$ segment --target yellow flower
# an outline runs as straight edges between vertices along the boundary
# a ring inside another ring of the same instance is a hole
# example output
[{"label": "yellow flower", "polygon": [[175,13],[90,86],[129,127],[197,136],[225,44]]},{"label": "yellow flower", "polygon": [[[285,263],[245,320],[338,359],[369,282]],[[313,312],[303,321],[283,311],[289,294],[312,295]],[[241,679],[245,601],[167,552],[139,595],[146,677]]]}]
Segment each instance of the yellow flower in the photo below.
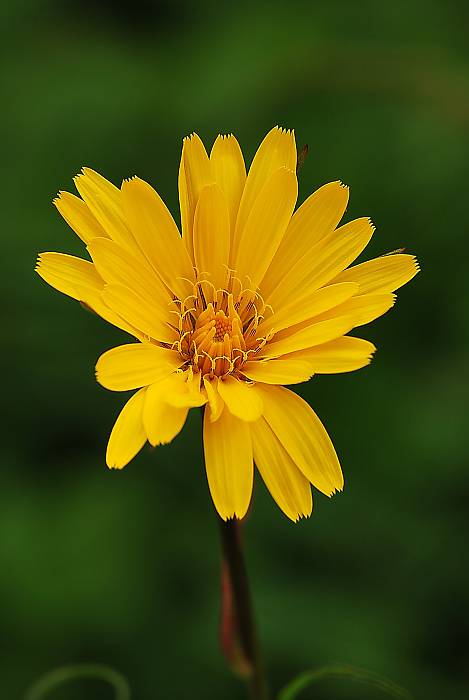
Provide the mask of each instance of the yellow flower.
[{"label": "yellow flower", "polygon": [[54,202],[60,213],[85,244],[92,261],[58,253],[41,253],[36,270],[48,284],[84,304],[138,340],[103,353],[96,366],[97,380],[110,391],[138,390],[123,407],[110,436],[107,451],[107,466],[122,469],[147,442],[154,445],[169,443],[182,430],[189,408],[204,406],[204,444],[207,478],[214,505],[223,519],[244,517],[251,500],[254,462],[276,503],[293,521],[312,512],[311,485],[329,496],[343,487],[343,476],[333,445],[319,418],[302,398],[280,385],[304,382],[315,374],[353,371],[368,364],[375,349],[372,343],[346,334],[385,313],[395,303],[394,291],[411,279],[418,269],[414,256],[395,253],[350,267],[367,245],[375,229],[367,217],[338,226],[348,203],[348,188],[339,182],[328,183],[315,192],[297,209],[296,145],[293,132],[274,127],[261,143],[247,175],[241,150],[234,136],[217,136],[209,156],[196,133],[184,140],[179,176],[182,235],[156,190],[137,177],[124,181],[119,189],[88,167],[74,179],[80,198],[62,191]]}]

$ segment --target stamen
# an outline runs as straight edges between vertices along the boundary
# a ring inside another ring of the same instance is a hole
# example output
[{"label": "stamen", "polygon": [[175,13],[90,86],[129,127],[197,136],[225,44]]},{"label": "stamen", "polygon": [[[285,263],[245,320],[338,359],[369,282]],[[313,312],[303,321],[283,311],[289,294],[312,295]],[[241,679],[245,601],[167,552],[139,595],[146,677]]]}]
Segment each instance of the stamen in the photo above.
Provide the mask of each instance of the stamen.
[{"label": "stamen", "polygon": [[[181,300],[176,298],[172,302],[176,308],[170,311],[177,314],[179,338],[170,347],[178,351],[199,382],[204,374],[221,377],[242,372],[242,367],[248,359],[256,356],[273,334],[270,328],[266,327],[266,310],[272,317],[273,311],[271,306],[265,303],[259,291],[245,286],[233,270],[226,266],[226,287],[216,288],[208,273],[194,270],[197,278],[193,285],[193,292]],[[268,333],[259,337],[260,324]],[[252,287],[251,279],[245,277],[248,282]]]}]

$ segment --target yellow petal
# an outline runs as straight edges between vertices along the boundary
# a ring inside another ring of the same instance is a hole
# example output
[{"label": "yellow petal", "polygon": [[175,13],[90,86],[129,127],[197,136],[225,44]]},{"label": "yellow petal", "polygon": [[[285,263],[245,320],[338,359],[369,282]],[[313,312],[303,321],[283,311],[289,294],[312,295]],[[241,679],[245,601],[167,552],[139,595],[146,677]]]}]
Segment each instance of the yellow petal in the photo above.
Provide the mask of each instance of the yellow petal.
[{"label": "yellow petal", "polygon": [[261,285],[263,296],[268,296],[284,277],[303,256],[308,254],[309,250],[334,230],[339,223],[347,207],[349,192],[348,188],[338,181],[326,184],[313,193],[298,209],[294,214],[288,226],[284,236]]},{"label": "yellow petal", "polygon": [[380,293],[393,292],[408,282],[416,275],[419,270],[419,266],[415,256],[406,254],[390,254],[368,261],[347,269],[342,272],[335,278],[334,282],[346,282],[350,281],[358,283],[360,287],[360,294],[371,293]]},{"label": "yellow petal", "polygon": [[103,289],[104,283],[91,262],[66,254],[49,252],[40,254],[38,258],[36,270],[45,281],[59,291],[77,300],[86,302],[87,297]]},{"label": "yellow petal", "polygon": [[262,413],[262,400],[252,386],[240,380],[236,379],[233,376],[229,375],[218,381],[218,390],[229,411],[235,416],[245,421],[254,421],[258,420]]},{"label": "yellow petal", "polygon": [[295,327],[285,329],[275,336],[272,341],[268,342],[259,355],[265,357],[276,357],[313,347],[330,341],[349,332],[354,328],[369,323],[387,312],[395,304],[395,294],[368,294],[354,297],[306,322],[299,324]]},{"label": "yellow petal", "polygon": [[308,381],[314,374],[310,363],[294,357],[285,358],[262,361],[250,361],[245,364],[241,371],[246,377],[253,381],[269,384],[284,385],[293,384]]},{"label": "yellow petal", "polygon": [[180,371],[170,377],[166,382],[165,395],[164,399],[168,405],[178,408],[183,407],[189,408],[192,407],[200,407],[207,403],[207,399],[200,389],[200,374],[193,375],[191,367],[190,370],[185,372]]},{"label": "yellow petal", "polygon": [[181,430],[184,425],[188,412],[188,407],[176,407],[167,403],[166,398],[166,390],[168,386],[168,379],[152,385],[148,387],[143,412],[143,421],[146,435],[151,445],[153,446],[170,443]]},{"label": "yellow petal", "polygon": [[242,279],[247,276],[253,289],[257,287],[270,263],[279,245],[292,214],[296,201],[298,192],[297,179],[295,173],[282,167],[272,175],[260,192],[251,209],[239,241],[237,252],[233,266],[238,276]]},{"label": "yellow petal", "polygon": [[193,238],[193,225],[196,207],[200,193],[203,187],[214,182],[209,159],[204,146],[199,136],[195,133],[184,139],[178,179],[181,220],[183,239],[190,258],[194,261]]},{"label": "yellow petal", "polygon": [[106,388],[115,391],[125,391],[149,385],[169,377],[183,362],[178,353],[149,343],[134,343],[116,347],[101,355],[96,365],[96,376],[99,383]]},{"label": "yellow petal", "polygon": [[356,325],[353,316],[349,315],[314,323],[289,334],[279,339],[275,336],[273,341],[267,343],[260,353],[260,356],[273,358],[322,344],[347,333]]},{"label": "yellow petal", "polygon": [[204,377],[204,385],[207,395],[210,410],[208,411],[212,422],[217,421],[223,410],[224,406],[224,402],[219,393],[218,388],[218,377],[210,378],[207,374]]},{"label": "yellow petal", "polygon": [[214,285],[216,289],[224,288],[227,275],[230,243],[230,227],[229,212],[225,196],[218,183],[203,187],[197,204],[194,221],[194,246],[195,262],[199,276],[206,279]]},{"label": "yellow petal", "polygon": [[268,297],[268,301],[274,308],[282,306],[286,298],[290,298],[306,287],[311,291],[327,284],[356,259],[371,239],[374,229],[373,225],[368,218],[361,218],[348,223],[334,231],[316,244],[302,257],[284,277],[281,282]]},{"label": "yellow petal", "polygon": [[160,319],[173,324],[176,318],[175,314],[171,312],[174,307],[171,302],[171,297],[167,289],[163,284],[157,274],[150,266],[146,266],[140,261],[113,241],[106,238],[95,238],[87,247],[97,270],[105,282],[109,284],[113,283],[122,285],[132,290],[140,296],[151,301],[152,306]]},{"label": "yellow petal", "polygon": [[82,240],[86,244],[97,237],[105,237],[107,234],[99,223],[91,213],[87,205],[83,200],[68,192],[60,191],[58,197],[52,200],[57,209],[68,224]]},{"label": "yellow petal", "polygon": [[271,495],[283,512],[292,520],[296,522],[302,517],[308,517],[312,511],[312,499],[310,483],[298,468],[283,447],[265,420],[262,418],[250,426],[252,438],[254,461]]},{"label": "yellow petal", "polygon": [[121,192],[125,214],[135,239],[148,260],[166,285],[182,299],[186,296],[191,285],[187,280],[195,280],[191,261],[188,255],[173,218],[157,193],[149,184],[136,177],[123,183]]},{"label": "yellow petal", "polygon": [[143,428],[142,417],[143,404],[146,390],[141,389],[133,395],[123,408],[112,430],[107,447],[106,458],[106,463],[109,468],[123,468],[140,450],[146,442],[146,435]]},{"label": "yellow petal", "polygon": [[134,240],[125,220],[120,190],[98,173],[89,168],[82,168],[82,174],[75,176],[74,181],[78,191],[94,217],[99,223],[109,237],[128,250],[135,251],[136,245]]},{"label": "yellow petal", "polygon": [[230,264],[236,259],[238,246],[243,234],[244,228],[249,217],[254,204],[266,183],[277,170],[284,167],[291,171],[296,171],[297,157],[294,131],[287,131],[276,126],[267,135],[257,150],[250,168],[240,203],[233,242]]},{"label": "yellow petal", "polygon": [[158,306],[152,304],[151,298],[142,296],[128,288],[117,284],[106,285],[102,293],[102,298],[105,304],[125,321],[133,327],[137,328],[142,335],[152,338],[161,342],[172,343],[178,338],[178,332],[159,317]]},{"label": "yellow petal", "polygon": [[285,305],[275,310],[273,314],[260,324],[257,332],[259,337],[263,337],[273,330],[277,332],[313,318],[319,314],[334,308],[358,292],[359,286],[353,282],[326,286],[320,289],[311,291],[307,289],[299,292],[298,296],[291,300],[285,300]]},{"label": "yellow petal", "polygon": [[83,303],[104,319],[119,328],[137,337],[139,336],[139,331],[127,323],[103,302],[101,295],[104,286],[104,282],[91,262],[65,254],[51,252],[39,254],[36,271],[46,282],[59,291]]},{"label": "yellow petal", "polygon": [[264,417],[274,433],[299,469],[312,484],[322,492],[329,496],[343,488],[343,478],[339,462],[330,438],[319,419],[311,408],[303,399],[286,388],[271,386],[267,387],[259,384],[255,388],[261,395],[264,402]]},{"label": "yellow petal", "polygon": [[209,417],[209,411],[205,410],[204,421],[204,442],[205,462],[208,482],[211,495],[216,508],[221,518],[225,520],[235,517],[243,518],[247,511],[252,494],[253,474],[253,462],[251,437],[248,423],[237,418],[225,409],[217,421],[213,423]]},{"label": "yellow petal", "polygon": [[236,138],[232,135],[219,135],[215,141],[210,154],[210,161],[212,173],[215,180],[221,188],[225,195],[229,210],[231,235],[234,236],[235,225],[240,202],[246,179],[246,174],[245,165],[241,149]]},{"label": "yellow petal", "polygon": [[374,345],[366,340],[349,336],[344,336],[331,341],[306,350],[300,351],[290,356],[286,356],[281,359],[287,361],[293,360],[306,362],[315,373],[324,373],[328,374],[352,371],[359,369],[369,364],[376,349]]},{"label": "yellow petal", "polygon": [[394,305],[396,298],[394,294],[388,293],[383,294],[366,294],[352,297],[336,307],[316,316],[313,320],[314,323],[341,317],[348,317],[353,320],[353,327],[364,325],[371,322],[385,313]]}]

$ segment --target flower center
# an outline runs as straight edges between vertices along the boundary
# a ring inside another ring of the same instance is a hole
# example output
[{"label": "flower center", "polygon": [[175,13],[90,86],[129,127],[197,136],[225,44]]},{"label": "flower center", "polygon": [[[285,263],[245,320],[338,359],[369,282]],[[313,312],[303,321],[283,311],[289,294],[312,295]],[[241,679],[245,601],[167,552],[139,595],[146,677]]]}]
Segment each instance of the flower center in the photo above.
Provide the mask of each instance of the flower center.
[{"label": "flower center", "polygon": [[247,360],[253,358],[267,342],[268,337],[258,337],[257,330],[264,316],[267,307],[259,293],[243,287],[237,277],[230,273],[225,288],[216,289],[206,276],[194,284],[193,293],[183,300],[173,300],[177,307],[179,338],[173,345],[179,352],[188,365],[192,366],[194,371],[221,377],[231,373],[238,374]]},{"label": "flower center", "polygon": [[224,341],[225,335],[231,336],[232,326],[232,320],[226,316],[224,310],[219,310],[215,316],[215,332],[214,341],[219,342]]}]

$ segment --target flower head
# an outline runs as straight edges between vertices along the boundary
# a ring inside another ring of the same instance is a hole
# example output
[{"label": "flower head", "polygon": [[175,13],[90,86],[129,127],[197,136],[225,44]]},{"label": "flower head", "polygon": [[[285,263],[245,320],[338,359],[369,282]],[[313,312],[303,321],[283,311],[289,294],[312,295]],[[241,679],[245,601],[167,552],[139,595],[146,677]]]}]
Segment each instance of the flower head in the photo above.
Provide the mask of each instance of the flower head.
[{"label": "flower head", "polygon": [[57,253],[41,253],[36,270],[50,285],[81,302],[138,340],[103,353],[96,366],[97,380],[110,391],[138,390],[123,407],[111,433],[107,450],[107,466],[121,469],[148,441],[153,445],[168,443],[182,430],[189,408],[204,406],[204,443],[207,477],[213,500],[221,518],[244,517],[251,499],[254,462],[276,503],[294,521],[312,511],[311,484],[328,496],[343,488],[343,478],[335,450],[320,420],[305,401],[282,385],[306,381],[316,373],[348,372],[368,365],[375,348],[370,342],[347,335],[353,328],[368,323],[390,309],[395,300],[394,291],[414,277],[418,269],[414,256],[397,253],[349,267],[366,247],[375,229],[368,218],[360,218],[338,227],[348,203],[348,188],[339,182],[328,183],[315,192],[295,211],[297,196],[297,155],[293,132],[274,127],[260,145],[247,175],[241,150],[234,136],[218,136],[209,155],[197,134],[184,139],[179,178],[182,235],[156,190],[137,177],[124,181],[119,189],[88,167],[74,179],[80,197],[61,191],[54,204],[87,247],[91,261]]}]

